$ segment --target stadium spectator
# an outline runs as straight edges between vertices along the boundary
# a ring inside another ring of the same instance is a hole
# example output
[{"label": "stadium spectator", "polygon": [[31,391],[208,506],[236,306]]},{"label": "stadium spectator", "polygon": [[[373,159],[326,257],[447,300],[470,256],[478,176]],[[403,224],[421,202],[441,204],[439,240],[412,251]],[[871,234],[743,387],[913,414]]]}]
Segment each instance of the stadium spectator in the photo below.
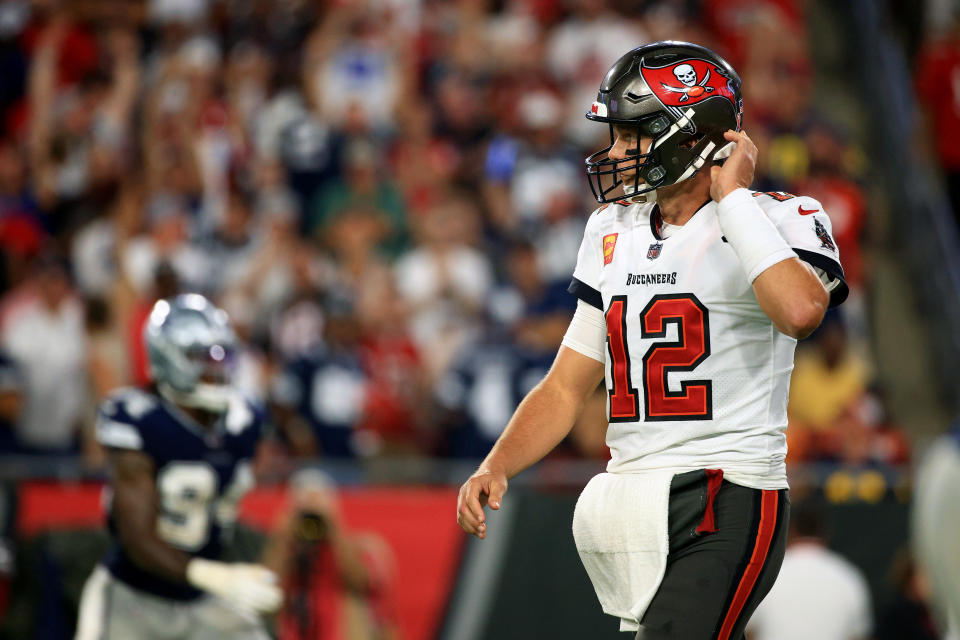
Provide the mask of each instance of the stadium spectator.
[{"label": "stadium spectator", "polygon": [[915,78],[918,95],[924,108],[927,128],[935,147],[935,151],[944,175],[955,218],[960,222],[960,150],[955,142],[960,136],[960,80],[960,15],[954,7],[952,24],[940,37],[930,42],[922,49],[915,62]]},{"label": "stadium spectator", "polygon": [[85,402],[86,341],[83,325],[83,306],[73,293],[67,266],[60,258],[52,254],[45,254],[34,263],[32,277],[24,286],[8,294],[3,302],[3,319],[0,334],[2,346],[23,372],[25,401],[16,429],[17,442],[26,452],[60,454],[77,452],[78,434]]},{"label": "stadium spectator", "polygon": [[317,455],[325,457],[352,457],[373,455],[379,451],[379,440],[372,434],[357,429],[367,405],[369,384],[360,359],[359,348],[360,332],[353,301],[348,297],[337,294],[326,297],[323,306],[323,342],[284,364],[284,368],[272,384],[271,399],[275,407],[281,432],[293,452],[300,455]]},{"label": "stadium spectator", "polygon": [[760,603],[747,628],[750,640],[865,640],[871,636],[872,620],[871,595],[863,572],[840,555],[828,548],[826,529],[822,517],[812,505],[797,505],[792,510],[790,524],[790,538],[777,581],[765,599]]},{"label": "stadium spectator", "polygon": [[212,263],[218,266],[213,272],[209,288],[214,291],[223,291],[235,286],[249,273],[251,264],[259,244],[262,240],[254,223],[248,200],[245,195],[235,191],[230,192],[222,219],[204,248]]},{"label": "stadium spectator", "polygon": [[440,202],[418,220],[415,230],[418,245],[400,257],[394,266],[398,289],[411,311],[411,329],[413,336],[424,355],[429,375],[434,379],[443,372],[456,351],[480,328],[480,311],[492,284],[492,270],[488,259],[482,252],[470,245],[478,220],[476,206],[463,197],[453,197]]},{"label": "stadium spectator", "polygon": [[409,333],[406,308],[396,289],[396,283],[388,276],[369,283],[360,291],[357,303],[359,320],[363,328],[359,351],[363,368],[369,380],[369,388],[364,418],[357,428],[376,437],[380,455],[412,454],[429,450],[435,438],[433,431],[425,421],[426,415],[428,388],[422,355]]},{"label": "stadium spectator", "polygon": [[351,141],[347,146],[345,155],[344,180],[331,183],[315,197],[306,226],[307,235],[317,236],[333,225],[337,217],[358,209],[369,211],[377,225],[376,235],[377,247],[394,257],[402,248],[406,231],[406,214],[401,194],[391,180],[383,178],[386,167],[382,166],[385,154],[370,140],[357,139]]},{"label": "stadium spectator", "polygon": [[846,328],[838,311],[829,311],[812,339],[812,348],[798,349],[792,377],[788,413],[790,424],[787,434],[790,447],[788,455],[793,462],[808,459],[839,457],[840,453],[835,447],[830,435],[838,421],[851,406],[859,401],[869,383],[869,366],[849,345]]},{"label": "stadium spectator", "polygon": [[8,355],[4,349],[0,348],[0,454],[6,454],[15,453],[17,449],[15,432],[24,401],[24,381],[22,372],[16,362]]},{"label": "stadium spectator", "polygon": [[491,291],[486,312],[494,323],[483,335],[470,341],[457,355],[452,366],[436,385],[435,394],[441,420],[448,428],[446,451],[456,457],[476,458],[485,454],[500,435],[515,407],[548,370],[568,325],[572,303],[563,285],[545,283],[538,268],[535,249],[529,242],[516,241],[505,251],[504,270],[508,280]]},{"label": "stadium spectator", "polygon": [[[146,386],[150,381],[149,364],[145,345],[143,341],[143,330],[153,306],[157,300],[173,296],[181,291],[179,277],[169,262],[163,261],[156,265],[151,285],[143,294],[137,294],[127,283],[126,279],[121,279],[117,300],[123,302],[115,307],[125,332],[127,347],[134,383],[139,386]],[[119,309],[124,310],[121,316]]]},{"label": "stadium spectator", "polygon": [[190,225],[190,214],[186,201],[171,193],[158,193],[152,197],[147,207],[147,231],[129,240],[125,245],[121,255],[121,265],[125,277],[139,294],[144,295],[149,292],[158,264],[166,262],[174,271],[180,284],[190,290],[205,290],[212,272],[208,254],[189,241]]},{"label": "stadium spectator", "polygon": [[825,459],[830,457],[852,466],[872,465],[877,466],[893,466],[909,464],[910,448],[908,437],[890,418],[883,392],[878,388],[871,388],[847,407],[828,432],[823,434],[821,457]]},{"label": "stadium spectator", "polygon": [[[38,31],[33,63],[30,70],[28,142],[34,189],[40,206],[47,212],[51,229],[69,231],[95,213],[99,200],[109,198],[123,168],[129,139],[128,125],[139,87],[139,42],[131,31],[120,28],[105,30],[99,41],[85,25],[74,22],[61,11]],[[110,61],[109,72],[96,71],[100,56]]]},{"label": "stadium spectator", "polygon": [[128,385],[131,379],[130,370],[130,363],[122,333],[108,301],[102,298],[90,297],[85,300],[85,317],[84,321],[88,348],[88,355],[86,363],[86,378],[88,383],[85,412],[81,444],[85,463],[91,468],[102,468],[106,462],[105,451],[96,440],[94,430],[96,407],[111,391]]},{"label": "stadium spectator", "polygon": [[893,559],[889,577],[895,592],[893,598],[878,613],[875,640],[899,640],[905,638],[920,640],[935,640],[941,638],[929,607],[930,587],[927,576],[917,565],[907,549],[903,549]]},{"label": "stadium spectator", "polygon": [[25,275],[26,264],[31,256],[35,255],[47,237],[44,227],[47,221],[40,209],[28,180],[28,166],[21,149],[11,140],[0,140],[0,244],[4,259],[0,265],[3,271],[0,275],[0,284],[9,287],[21,281]]},{"label": "stadium spectator", "polygon": [[583,202],[577,188],[582,159],[563,139],[560,119],[563,115],[561,102],[553,92],[542,89],[524,92],[516,107],[519,132],[516,136],[501,135],[493,139],[488,147],[485,168],[484,196],[494,224],[500,233],[506,235],[523,234],[537,245],[539,262],[545,276],[550,280],[563,280],[573,267],[571,259],[578,247],[581,235]]},{"label": "stadium spectator", "polygon": [[288,189],[279,188],[260,191],[256,206],[253,234],[255,248],[246,260],[239,262],[233,278],[222,293],[252,307],[254,333],[260,334],[272,331],[279,334],[274,345],[283,356],[291,356],[292,352],[310,344],[315,340],[298,333],[294,338],[286,336],[278,326],[284,326],[283,317],[298,300],[309,297],[317,285],[313,251],[299,237],[297,230],[300,208],[298,200]]},{"label": "stadium spectator", "polygon": [[314,469],[303,469],[290,478],[291,506],[281,517],[265,552],[264,563],[280,576],[286,593],[286,604],[277,617],[278,640],[362,640],[371,639],[395,640],[397,636],[396,613],[393,603],[393,555],[385,540],[375,533],[355,532],[347,528],[339,508],[335,485],[329,475]]},{"label": "stadium spectator", "polygon": [[316,107],[319,116],[339,129],[354,132],[367,131],[383,135],[393,128],[398,102],[405,96],[408,68],[407,50],[411,44],[399,31],[386,6],[380,8],[355,2],[339,11],[329,11],[305,44],[304,70],[309,99]]},{"label": "stadium spectator", "polygon": [[548,280],[543,277],[535,245],[519,239],[506,248],[503,264],[506,277],[505,282],[493,288],[489,296],[487,312],[490,317],[503,326],[510,327],[520,336],[520,341],[551,352],[559,345],[567,326],[569,317],[576,305],[566,290],[566,282]]}]

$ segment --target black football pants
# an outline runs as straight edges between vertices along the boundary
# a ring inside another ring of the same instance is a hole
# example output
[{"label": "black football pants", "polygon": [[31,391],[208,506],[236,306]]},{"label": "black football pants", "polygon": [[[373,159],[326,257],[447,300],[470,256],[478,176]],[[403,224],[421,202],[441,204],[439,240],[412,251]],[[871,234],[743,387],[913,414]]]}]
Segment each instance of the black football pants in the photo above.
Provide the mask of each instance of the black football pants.
[{"label": "black football pants", "polygon": [[784,556],[790,507],[788,490],[758,490],[736,485],[722,479],[718,471],[700,470],[674,476],[671,486],[669,509],[669,551],[665,576],[642,620],[635,640],[743,640],[746,623],[759,603],[773,586]]}]

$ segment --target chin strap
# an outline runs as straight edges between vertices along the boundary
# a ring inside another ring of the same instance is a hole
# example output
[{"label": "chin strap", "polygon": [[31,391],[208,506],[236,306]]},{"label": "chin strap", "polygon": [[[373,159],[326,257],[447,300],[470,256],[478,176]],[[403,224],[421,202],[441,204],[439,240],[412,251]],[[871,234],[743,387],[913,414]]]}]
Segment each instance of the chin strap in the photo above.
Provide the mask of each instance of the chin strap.
[{"label": "chin strap", "polygon": [[[631,195],[631,192],[635,190],[635,186],[630,186],[623,182],[624,197],[623,200],[635,204],[655,203],[657,200],[657,193],[655,189],[639,194]],[[640,184],[646,185],[646,183],[641,182]]]},{"label": "chin strap", "polygon": [[657,202],[657,190],[651,190],[651,191],[634,196],[629,196],[624,199],[627,201],[634,204],[651,204]]}]

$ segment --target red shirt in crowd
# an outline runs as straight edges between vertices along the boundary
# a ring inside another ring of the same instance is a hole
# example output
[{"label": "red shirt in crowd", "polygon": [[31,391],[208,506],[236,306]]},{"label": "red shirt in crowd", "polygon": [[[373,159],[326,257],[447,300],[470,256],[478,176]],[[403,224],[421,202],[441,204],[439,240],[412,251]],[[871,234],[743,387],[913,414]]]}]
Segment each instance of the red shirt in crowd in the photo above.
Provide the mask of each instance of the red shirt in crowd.
[{"label": "red shirt in crowd", "polygon": [[956,144],[960,137],[960,40],[954,39],[931,46],[919,55],[916,65],[916,84],[918,96],[929,112],[935,132],[933,136],[935,141],[937,153],[942,166],[952,172],[960,171],[960,144]]}]

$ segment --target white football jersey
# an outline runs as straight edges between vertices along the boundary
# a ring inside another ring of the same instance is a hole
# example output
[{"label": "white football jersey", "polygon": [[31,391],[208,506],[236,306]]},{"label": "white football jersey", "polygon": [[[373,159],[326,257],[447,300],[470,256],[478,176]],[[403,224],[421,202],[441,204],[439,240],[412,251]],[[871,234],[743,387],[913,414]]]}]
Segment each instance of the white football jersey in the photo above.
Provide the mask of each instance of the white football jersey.
[{"label": "white football jersey", "polygon": [[[609,426],[606,439],[612,455],[609,472],[632,472],[659,469],[691,470],[705,468],[721,468],[729,481],[759,489],[787,488],[785,465],[788,391],[796,340],[778,331],[760,306],[737,255],[722,234],[713,200],[703,205],[688,222],[663,239],[659,212],[655,205],[623,202],[599,208],[589,217],[570,289],[579,299],[605,312],[607,332],[605,359]],[[848,293],[828,217],[817,200],[778,192],[754,193],[756,201],[800,258],[817,268],[831,293],[831,306],[841,303]]]}]

